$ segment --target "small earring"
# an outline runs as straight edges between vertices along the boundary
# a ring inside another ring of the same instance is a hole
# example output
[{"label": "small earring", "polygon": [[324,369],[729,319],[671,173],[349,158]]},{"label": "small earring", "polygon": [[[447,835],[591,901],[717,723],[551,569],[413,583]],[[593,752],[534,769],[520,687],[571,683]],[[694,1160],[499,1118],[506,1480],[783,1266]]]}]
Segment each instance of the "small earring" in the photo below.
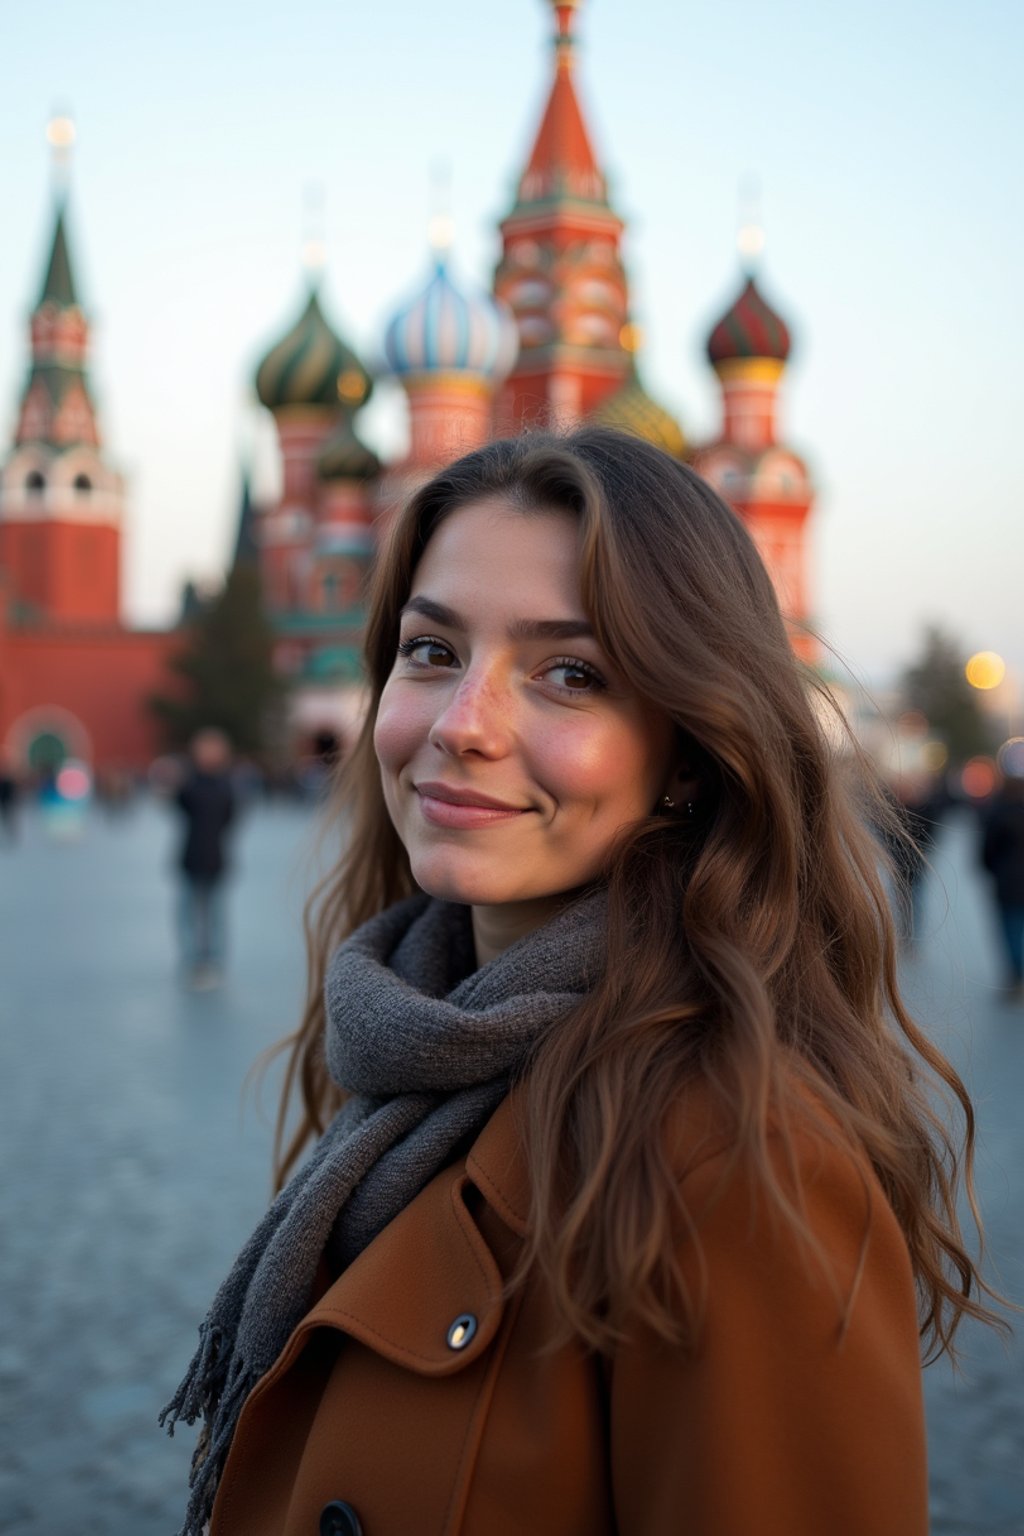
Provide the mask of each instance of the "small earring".
[{"label": "small earring", "polygon": [[667,809],[674,809],[676,804],[677,803],[666,794],[663,798],[662,803],[663,807]]},{"label": "small earring", "polygon": [[689,800],[686,805],[686,816],[692,818],[695,814],[695,803]]}]

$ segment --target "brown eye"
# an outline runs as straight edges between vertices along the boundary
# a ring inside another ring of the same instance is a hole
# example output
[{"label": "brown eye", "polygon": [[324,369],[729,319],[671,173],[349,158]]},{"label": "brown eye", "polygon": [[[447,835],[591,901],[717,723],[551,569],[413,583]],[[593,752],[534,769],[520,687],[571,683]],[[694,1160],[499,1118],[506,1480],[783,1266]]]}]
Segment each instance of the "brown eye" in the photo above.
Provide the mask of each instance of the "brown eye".
[{"label": "brown eye", "polygon": [[451,668],[458,665],[457,659],[449,646],[439,640],[428,637],[418,637],[401,642],[398,646],[398,653],[414,666],[426,669]]},{"label": "brown eye", "polygon": [[454,664],[455,659],[451,652],[444,646],[430,642],[421,647],[426,663],[431,666],[449,667]]},{"label": "brown eye", "polygon": [[545,674],[555,687],[564,692],[574,692],[579,694],[600,692],[606,685],[604,680],[597,671],[588,664],[578,661],[564,660],[554,663],[548,667]]}]

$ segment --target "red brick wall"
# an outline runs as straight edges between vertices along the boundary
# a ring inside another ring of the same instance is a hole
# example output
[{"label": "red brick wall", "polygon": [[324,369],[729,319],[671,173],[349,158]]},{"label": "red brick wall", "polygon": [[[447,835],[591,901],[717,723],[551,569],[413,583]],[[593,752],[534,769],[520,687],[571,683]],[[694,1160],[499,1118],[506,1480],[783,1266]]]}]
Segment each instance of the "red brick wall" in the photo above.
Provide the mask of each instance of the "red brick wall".
[{"label": "red brick wall", "polygon": [[119,583],[120,533],[114,526],[44,519],[0,523],[0,567],[7,571],[12,596],[36,609],[47,620],[104,622],[116,625],[120,604]]},{"label": "red brick wall", "polygon": [[161,750],[158,732],[145,704],[149,694],[168,691],[173,685],[166,670],[167,661],[181,640],[176,632],[129,631],[113,626],[98,628],[72,625],[19,629],[6,628],[0,612],[0,741],[17,747],[29,724],[44,730],[46,710],[53,710],[56,727],[66,711],[83,729],[88,746],[88,759],[94,768],[145,768]]}]

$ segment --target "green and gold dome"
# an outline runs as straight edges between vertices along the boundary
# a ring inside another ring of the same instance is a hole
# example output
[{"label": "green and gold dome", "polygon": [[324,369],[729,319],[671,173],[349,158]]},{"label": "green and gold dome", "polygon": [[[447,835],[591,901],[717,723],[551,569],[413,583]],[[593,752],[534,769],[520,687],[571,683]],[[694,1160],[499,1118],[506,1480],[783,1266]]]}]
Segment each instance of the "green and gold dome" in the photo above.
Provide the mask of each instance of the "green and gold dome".
[{"label": "green and gold dome", "polygon": [[269,351],[258,366],[255,379],[256,392],[262,404],[272,411],[298,407],[356,410],[366,403],[372,391],[372,379],[356,354],[325,320],[315,285],[297,322]]},{"label": "green and gold dome", "polygon": [[642,439],[678,458],[684,458],[686,451],[686,440],[680,425],[672,415],[649,396],[634,371],[624,384],[593,413],[592,419],[599,424],[613,427]]}]

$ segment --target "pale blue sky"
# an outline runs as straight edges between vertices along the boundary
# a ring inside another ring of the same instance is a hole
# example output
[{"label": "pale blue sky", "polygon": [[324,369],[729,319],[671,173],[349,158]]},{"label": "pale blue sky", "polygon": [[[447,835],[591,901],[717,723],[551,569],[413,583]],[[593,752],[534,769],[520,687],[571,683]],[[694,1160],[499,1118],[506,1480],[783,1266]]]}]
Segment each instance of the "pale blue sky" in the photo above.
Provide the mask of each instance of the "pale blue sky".
[{"label": "pale blue sky", "polygon": [[[812,552],[819,625],[857,670],[875,678],[910,656],[926,618],[944,619],[969,648],[1000,649],[1024,676],[1024,471],[1021,466],[1021,300],[1024,8],[1014,0],[865,0],[857,7],[795,1],[585,0],[580,12],[581,96],[629,233],[626,248],[648,386],[698,439],[717,423],[717,388],[701,352],[708,328],[737,290],[737,186],[752,173],[760,181],[767,238],[762,287],[791,323],[797,342],[784,399],[784,433],[809,459],[820,490]],[[326,194],[326,310],[372,364],[389,311],[425,273],[430,166],[450,165],[458,271],[489,284],[498,235],[550,81],[550,6],[543,0],[292,1],[182,0],[173,8],[111,0],[57,4],[4,9],[5,82],[0,98],[0,422],[7,433],[27,357],[23,318],[35,299],[52,218],[45,120],[62,104],[77,118],[71,230],[80,286],[95,324],[93,372],[109,446],[130,477],[127,607],[140,622],[168,619],[184,575],[214,576],[233,538],[239,448],[255,439],[263,483],[273,478],[273,431],[250,397],[254,362],[294,316],[301,298],[302,188],[320,181]],[[402,437],[402,398],[384,384],[364,418],[366,436],[385,449]]]}]

